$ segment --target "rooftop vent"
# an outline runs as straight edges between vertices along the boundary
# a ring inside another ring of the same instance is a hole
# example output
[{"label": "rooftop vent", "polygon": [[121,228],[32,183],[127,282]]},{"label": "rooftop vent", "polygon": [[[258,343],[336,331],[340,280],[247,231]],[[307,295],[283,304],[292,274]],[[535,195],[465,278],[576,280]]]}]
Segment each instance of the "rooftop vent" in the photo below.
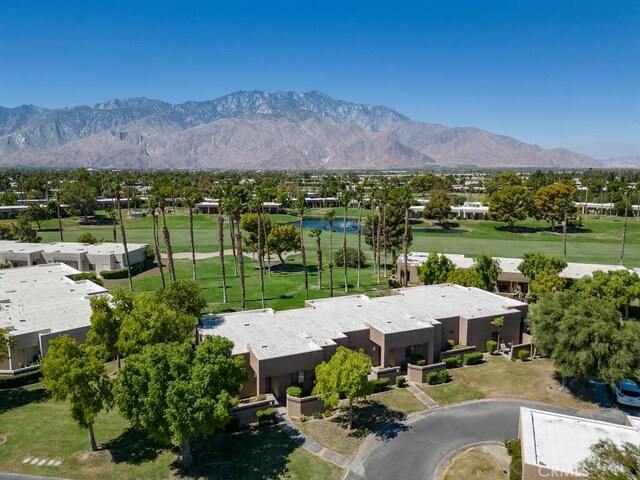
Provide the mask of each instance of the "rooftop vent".
[{"label": "rooftop vent", "polygon": [[245,323],[244,326],[250,326],[250,324],[249,323]]},{"label": "rooftop vent", "polygon": [[267,345],[262,345],[261,348],[266,348],[269,346]]}]

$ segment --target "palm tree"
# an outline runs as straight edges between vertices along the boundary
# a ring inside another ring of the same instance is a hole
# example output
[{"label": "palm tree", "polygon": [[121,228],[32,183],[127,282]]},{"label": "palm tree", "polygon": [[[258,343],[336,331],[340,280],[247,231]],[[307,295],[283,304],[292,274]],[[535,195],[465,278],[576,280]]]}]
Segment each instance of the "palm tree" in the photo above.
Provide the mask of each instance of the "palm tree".
[{"label": "palm tree", "polygon": [[345,293],[348,293],[348,281],[347,248],[347,215],[349,204],[351,200],[351,192],[347,189],[343,191],[341,198],[344,207],[343,222],[343,256],[344,278],[344,289]]},{"label": "palm tree", "polygon": [[623,265],[627,232],[628,220],[628,213],[629,195],[629,191],[628,187],[625,187],[624,192],[624,218],[623,229],[621,250],[620,261],[620,265]]},{"label": "palm tree", "polygon": [[127,266],[128,281],[131,293],[133,291],[132,276],[130,260],[128,249],[124,224],[122,214],[120,202],[120,194],[119,190],[116,194],[116,201],[119,219],[121,231],[121,236],[124,249]]},{"label": "palm tree", "polygon": [[360,288],[361,270],[361,261],[362,249],[361,240],[362,234],[361,230],[362,220],[362,209],[364,198],[364,188],[361,184],[356,187],[356,199],[358,203],[359,212],[358,213],[357,235],[358,239],[357,278],[357,287]]},{"label": "palm tree", "polygon": [[265,309],[265,297],[264,278],[263,259],[262,236],[261,207],[261,198],[258,193],[254,198],[252,202],[252,209],[256,210],[257,220],[257,248],[260,278],[261,292],[261,308]]},{"label": "palm tree", "polygon": [[197,280],[196,260],[194,236],[193,221],[193,210],[197,202],[200,201],[201,197],[197,191],[193,187],[189,187],[183,192],[183,196],[188,207],[189,229],[190,245],[191,249],[192,265],[192,272],[193,280]]},{"label": "palm tree", "polygon": [[327,211],[324,218],[328,223],[329,227],[329,261],[328,265],[329,271],[329,283],[330,297],[334,297],[333,280],[333,250],[332,246],[333,228],[335,218],[336,214],[335,210],[331,209],[332,210]]},{"label": "palm tree", "polygon": [[163,221],[162,232],[166,250],[168,262],[169,275],[170,283],[176,282],[176,276],[170,239],[170,234],[167,226],[166,219],[166,203],[164,198],[162,198],[159,205]]},{"label": "palm tree", "polygon": [[246,290],[245,281],[244,262],[242,246],[242,234],[240,228],[238,228],[238,232],[236,234],[236,249],[238,257],[238,262],[240,278],[241,286],[241,308],[243,311],[246,310]]},{"label": "palm tree", "polygon": [[305,286],[305,297],[307,301],[309,298],[308,271],[306,260],[306,254],[304,244],[303,226],[305,206],[305,199],[303,195],[299,195],[298,198],[297,204],[300,214],[300,235],[301,257],[303,267]]},{"label": "palm tree", "polygon": [[234,276],[238,277],[237,260],[237,255],[235,243],[235,219],[240,216],[235,213],[240,212],[242,207],[241,199],[235,195],[229,193],[222,199],[220,199],[219,210],[223,213],[228,215],[229,221],[233,260],[234,270]]},{"label": "palm tree", "polygon": [[56,190],[56,196],[57,218],[59,230],[60,238],[60,242],[64,242],[62,225],[61,220],[61,211],[59,193],[59,187],[57,192]]},{"label": "palm tree", "polygon": [[152,204],[152,208],[150,209],[152,218],[152,224],[154,244],[154,257],[160,273],[162,286],[163,290],[166,286],[161,254],[159,246],[158,223],[157,213],[156,210],[156,206]]},{"label": "palm tree", "polygon": [[405,212],[404,224],[403,245],[404,273],[403,285],[405,288],[408,284],[408,276],[409,272],[408,265],[409,230],[409,210],[413,202],[411,193],[407,187],[400,187],[397,191],[399,202]]},{"label": "palm tree", "polygon": [[226,281],[226,277],[224,255],[224,216],[221,209],[219,207],[217,220],[218,224],[218,237],[219,255],[221,267],[222,282],[223,294],[223,303],[227,304]]},{"label": "palm tree", "polygon": [[318,289],[321,290],[322,288],[322,259],[321,238],[322,230],[319,228],[313,228],[310,233],[310,237],[315,238],[317,246],[317,261],[318,283]]}]

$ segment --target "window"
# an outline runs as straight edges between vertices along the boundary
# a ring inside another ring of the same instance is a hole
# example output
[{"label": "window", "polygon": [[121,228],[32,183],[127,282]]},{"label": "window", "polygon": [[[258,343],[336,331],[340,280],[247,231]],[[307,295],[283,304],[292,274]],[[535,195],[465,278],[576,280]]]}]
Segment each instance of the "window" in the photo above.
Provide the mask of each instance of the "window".
[{"label": "window", "polygon": [[90,262],[89,266],[89,270],[92,271],[94,271],[96,268],[95,264],[91,264]]},{"label": "window", "polygon": [[416,347],[415,345],[413,346],[409,346],[405,348],[405,357],[410,357],[416,355]]},{"label": "window", "polygon": [[291,375],[291,384],[295,384],[302,385],[304,382],[304,371],[300,371],[302,372],[293,372]]}]

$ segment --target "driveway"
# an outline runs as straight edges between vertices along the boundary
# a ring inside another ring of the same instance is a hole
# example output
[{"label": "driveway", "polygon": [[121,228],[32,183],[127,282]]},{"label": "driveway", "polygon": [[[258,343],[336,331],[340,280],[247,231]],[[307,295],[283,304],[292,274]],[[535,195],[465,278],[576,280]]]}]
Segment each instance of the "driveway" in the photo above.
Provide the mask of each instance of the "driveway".
[{"label": "driveway", "polygon": [[443,466],[450,455],[457,450],[474,443],[494,441],[502,442],[507,438],[517,438],[518,432],[519,410],[521,406],[571,414],[618,423],[625,423],[625,414],[618,410],[577,411],[531,402],[512,400],[485,400],[465,403],[441,408],[412,417],[404,424],[371,436],[364,442],[355,458],[351,461],[351,469],[346,478],[353,480],[361,479],[372,480],[380,479],[409,480],[417,479],[432,480],[439,466]]}]

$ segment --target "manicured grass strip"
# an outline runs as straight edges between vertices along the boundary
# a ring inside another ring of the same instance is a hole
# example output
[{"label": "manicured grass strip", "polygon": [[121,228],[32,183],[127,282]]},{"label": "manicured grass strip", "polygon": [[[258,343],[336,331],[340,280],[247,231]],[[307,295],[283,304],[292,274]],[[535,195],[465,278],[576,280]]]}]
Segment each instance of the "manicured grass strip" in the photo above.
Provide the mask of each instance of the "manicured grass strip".
[{"label": "manicured grass strip", "polygon": [[502,466],[496,458],[488,452],[479,448],[472,448],[461,453],[454,458],[452,462],[447,468],[442,480],[458,480],[462,479],[469,480],[476,480],[497,479],[506,478],[502,471]]}]

